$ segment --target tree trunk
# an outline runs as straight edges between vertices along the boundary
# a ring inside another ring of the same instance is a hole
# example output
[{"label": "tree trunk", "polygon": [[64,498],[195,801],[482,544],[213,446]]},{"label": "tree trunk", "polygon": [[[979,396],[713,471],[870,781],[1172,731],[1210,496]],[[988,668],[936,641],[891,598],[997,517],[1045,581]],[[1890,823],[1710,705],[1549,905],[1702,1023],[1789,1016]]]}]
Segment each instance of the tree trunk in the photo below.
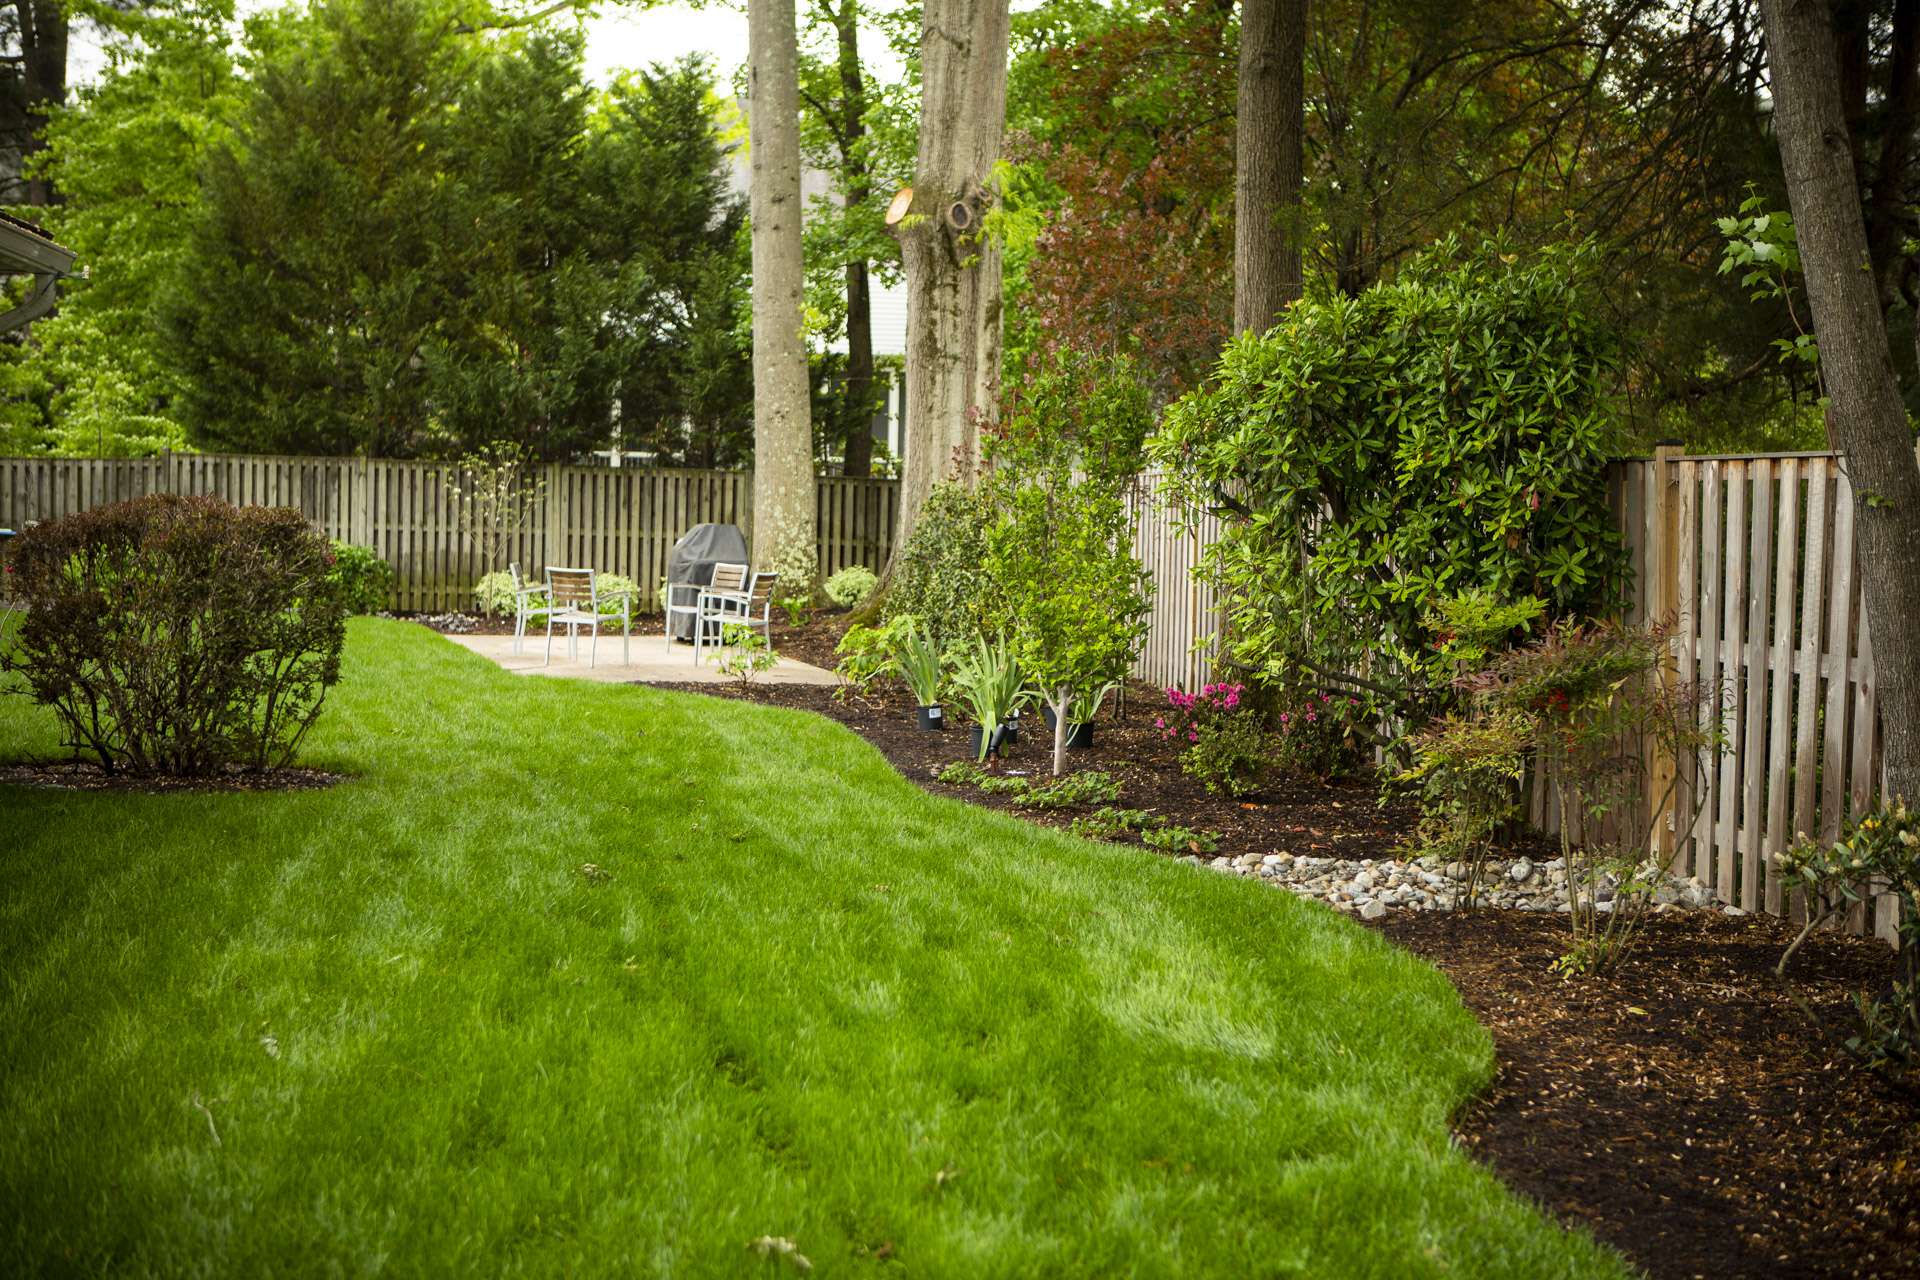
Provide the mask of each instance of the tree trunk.
[{"label": "tree trunk", "polygon": [[1062,686],[1054,691],[1050,701],[1054,714],[1054,740],[1052,754],[1052,776],[1059,777],[1064,773],[1066,761],[1066,745],[1070,730],[1068,715],[1072,700],[1072,694],[1069,688]]},{"label": "tree trunk", "polygon": [[992,166],[999,157],[1005,114],[1009,36],[1008,0],[927,0],[922,11],[922,102],[913,198],[909,216],[897,225],[908,292],[906,371],[906,444],[895,550],[905,547],[929,490],[948,475],[970,482],[975,469],[980,426],[996,416],[1001,345],[1001,251],[982,230]]},{"label": "tree trunk", "polygon": [[1829,401],[1827,424],[1831,444],[1843,457],[1854,491],[1856,539],[1868,625],[1873,639],[1889,793],[1920,800],[1920,630],[1912,621],[1920,616],[1920,463],[1916,462],[1914,436],[1900,396],[1870,260],[1829,15],[1825,0],[1761,0],[1771,56],[1774,119]]},{"label": "tree trunk", "polygon": [[749,112],[754,408],[753,550],[756,567],[781,574],[784,595],[810,591],[816,572],[816,505],[807,360],[803,339],[804,278],[802,262],[797,43],[793,0],[749,0]]},{"label": "tree trunk", "polygon": [[1265,331],[1277,322],[1287,305],[1301,296],[1300,210],[1303,173],[1304,57],[1307,0],[1242,0],[1236,130],[1234,332]]},{"label": "tree trunk", "polygon": [[[846,293],[848,354],[845,393],[846,416],[842,474],[865,477],[871,473],[875,411],[874,360],[868,263],[863,260],[846,264]],[[837,68],[840,85],[841,126],[839,133],[848,207],[855,208],[871,199],[870,168],[864,148],[867,99],[858,49],[858,9],[856,0],[841,0],[833,15],[837,38]]]},{"label": "tree trunk", "polygon": [[16,0],[0,6],[0,10],[11,9],[16,29],[13,37],[19,48],[19,71],[0,93],[0,202],[46,206],[56,202],[53,182],[45,176],[27,179],[24,172],[34,156],[44,149],[49,106],[64,105],[66,97],[69,20],[63,8],[52,0]]},{"label": "tree trunk", "polygon": [[859,261],[847,263],[846,274],[848,360],[846,372],[846,400],[847,418],[843,458],[843,475],[863,477],[871,474],[873,447],[873,421],[877,408],[868,263]]}]

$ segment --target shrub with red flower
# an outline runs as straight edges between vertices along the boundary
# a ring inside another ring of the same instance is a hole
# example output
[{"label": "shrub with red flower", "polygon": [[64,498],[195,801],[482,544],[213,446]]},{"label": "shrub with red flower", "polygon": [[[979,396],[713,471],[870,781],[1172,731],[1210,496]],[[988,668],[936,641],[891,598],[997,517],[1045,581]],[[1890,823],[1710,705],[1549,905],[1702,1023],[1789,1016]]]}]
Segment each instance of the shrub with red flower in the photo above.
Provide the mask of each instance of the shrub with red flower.
[{"label": "shrub with red flower", "polygon": [[1174,688],[1167,688],[1168,712],[1156,717],[1155,726],[1167,740],[1183,744],[1182,769],[1212,791],[1243,796],[1257,787],[1266,763],[1266,743],[1260,717],[1247,700],[1245,686],[1235,683],[1213,683],[1193,695]]},{"label": "shrub with red flower", "polygon": [[1366,706],[1358,699],[1341,693],[1311,692],[1289,702],[1276,716],[1275,761],[1291,771],[1324,779],[1345,775],[1360,763],[1369,740]]}]

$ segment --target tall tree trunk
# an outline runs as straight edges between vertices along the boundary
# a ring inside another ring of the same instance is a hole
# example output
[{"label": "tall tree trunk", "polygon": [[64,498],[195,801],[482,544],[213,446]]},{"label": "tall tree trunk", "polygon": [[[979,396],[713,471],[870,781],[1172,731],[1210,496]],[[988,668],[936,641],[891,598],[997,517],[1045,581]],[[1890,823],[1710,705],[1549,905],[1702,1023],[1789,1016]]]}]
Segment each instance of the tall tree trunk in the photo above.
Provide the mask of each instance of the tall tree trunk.
[{"label": "tall tree trunk", "polygon": [[1301,296],[1300,209],[1303,174],[1304,58],[1307,0],[1242,0],[1236,129],[1234,331],[1265,331],[1277,322],[1288,303]]},{"label": "tall tree trunk", "polygon": [[847,418],[843,458],[843,475],[863,477],[871,474],[873,447],[873,423],[877,407],[868,264],[864,261],[848,262],[846,269],[847,326],[848,356],[846,378],[846,402]]},{"label": "tall tree trunk", "polygon": [[53,0],[13,0],[0,6],[13,12],[19,60],[15,73],[0,82],[0,203],[22,203],[46,207],[57,200],[52,181],[44,176],[27,180],[24,171],[35,155],[44,149],[49,106],[64,105],[66,98],[69,20],[62,6]]},{"label": "tall tree trunk", "polygon": [[1004,126],[1009,38],[1009,0],[925,0],[922,31],[922,104],[911,215],[897,225],[908,292],[906,371],[906,443],[896,548],[904,547],[930,489],[949,474],[970,481],[976,464],[980,426],[994,418],[997,406],[1002,313],[1000,248],[983,230],[992,165],[998,159]]},{"label": "tall tree trunk", "polygon": [[1914,435],[1899,393],[1874,276],[1867,267],[1868,247],[1828,8],[1824,0],[1761,0],[1771,56],[1774,119],[1829,401],[1827,424],[1831,443],[1844,457],[1855,495],[1855,528],[1868,625],[1871,629],[1884,734],[1887,784],[1892,794],[1920,801],[1920,629],[1912,621],[1920,616],[1920,463],[1916,463]]},{"label": "tall tree trunk", "polygon": [[797,43],[794,0],[749,0],[749,113],[754,409],[753,551],[757,567],[780,573],[785,594],[809,591],[816,575],[816,504],[807,360],[803,339],[804,276],[802,262]]},{"label": "tall tree trunk", "polygon": [[[869,270],[865,260],[846,265],[846,297],[848,353],[845,394],[846,418],[842,473],[848,476],[870,475],[873,449],[872,429],[876,406]],[[839,133],[848,207],[858,207],[871,199],[870,166],[865,151],[867,99],[858,48],[858,0],[841,0],[832,14],[837,37],[837,68],[840,85],[841,124]]]}]

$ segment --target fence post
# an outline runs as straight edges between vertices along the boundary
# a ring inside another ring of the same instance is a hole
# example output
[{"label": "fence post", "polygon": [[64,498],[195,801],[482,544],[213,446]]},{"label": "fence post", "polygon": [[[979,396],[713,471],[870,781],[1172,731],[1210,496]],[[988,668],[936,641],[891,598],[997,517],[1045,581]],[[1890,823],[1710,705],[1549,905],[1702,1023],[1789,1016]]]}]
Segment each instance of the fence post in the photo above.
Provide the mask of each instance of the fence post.
[{"label": "fence post", "polygon": [[548,463],[545,468],[544,484],[542,499],[544,507],[542,571],[546,565],[571,566],[574,562],[566,557],[565,532],[570,524],[570,496],[564,493],[562,468],[558,464]]},{"label": "fence post", "polygon": [[[1651,622],[1676,624],[1676,636],[1685,633],[1678,625],[1680,559],[1678,461],[1686,453],[1683,443],[1662,440],[1655,447],[1651,464],[1651,491],[1647,505],[1644,535],[1648,540],[1642,562],[1650,579],[1643,589],[1646,618]],[[1653,848],[1665,869],[1672,871],[1681,846],[1679,841],[1681,788],[1674,785],[1678,764],[1668,753],[1656,749],[1651,763],[1650,790],[1653,797],[1667,796],[1665,812],[1652,815]],[[1670,681],[1678,679],[1677,638],[1669,642],[1663,678]]]}]

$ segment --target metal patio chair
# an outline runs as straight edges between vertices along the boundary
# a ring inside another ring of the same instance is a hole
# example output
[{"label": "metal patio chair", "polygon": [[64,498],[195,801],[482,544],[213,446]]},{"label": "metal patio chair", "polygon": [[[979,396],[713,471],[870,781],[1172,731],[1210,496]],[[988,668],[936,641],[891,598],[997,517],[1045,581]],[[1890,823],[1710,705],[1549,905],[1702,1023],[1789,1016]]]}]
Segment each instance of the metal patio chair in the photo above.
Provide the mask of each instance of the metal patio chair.
[{"label": "metal patio chair", "polygon": [[596,570],[551,567],[547,568],[547,628],[546,663],[550,665],[554,625],[558,622],[567,626],[569,657],[577,658],[577,634],[581,625],[590,628],[590,668],[597,660],[597,640],[602,618],[600,603],[603,598],[620,602],[619,614],[608,614],[606,620],[612,621],[616,615],[621,625],[623,644],[623,663],[630,663],[631,591],[603,594],[598,589]]},{"label": "metal patio chair", "polygon": [[[739,590],[723,590],[709,585],[698,597],[696,619],[696,664],[700,659],[698,645],[708,623],[716,623],[722,636],[727,625],[743,625],[761,630],[771,651],[770,618],[772,595],[779,576],[776,572],[753,573]],[[730,569],[744,570],[746,566],[720,566]],[[716,584],[720,575],[716,567]]]},{"label": "metal patio chair", "polygon": [[550,588],[544,585],[527,583],[523,577],[518,562],[510,562],[509,569],[513,588],[515,619],[515,629],[511,649],[513,654],[520,655],[527,624],[531,617],[547,611],[538,601],[546,600],[550,604]]}]

